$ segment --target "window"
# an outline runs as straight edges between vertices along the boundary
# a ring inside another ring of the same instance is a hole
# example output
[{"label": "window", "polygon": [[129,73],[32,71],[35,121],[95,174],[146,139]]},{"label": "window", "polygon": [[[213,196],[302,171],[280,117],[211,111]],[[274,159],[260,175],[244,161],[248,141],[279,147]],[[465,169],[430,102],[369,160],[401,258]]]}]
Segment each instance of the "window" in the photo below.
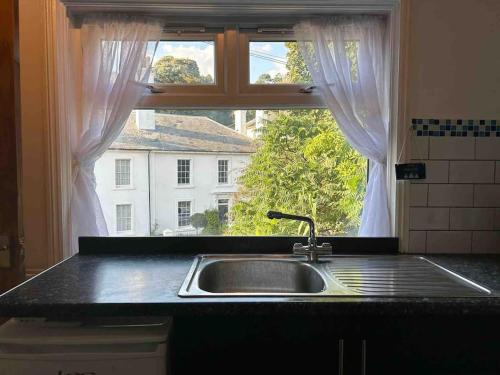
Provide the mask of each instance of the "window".
[{"label": "window", "polygon": [[180,159],[178,160],[177,161],[177,183],[180,185],[189,185],[191,182],[190,175],[191,169],[190,171],[191,161],[188,159]]},{"label": "window", "polygon": [[183,227],[190,226],[191,222],[191,201],[179,201],[178,204],[178,227]]},{"label": "window", "polygon": [[[271,222],[266,218],[266,210],[276,210],[315,217],[318,236],[356,235],[359,226],[366,182],[367,160],[350,147],[331,114],[323,105],[317,92],[304,89],[311,85],[310,76],[290,34],[258,33],[254,31],[228,29],[221,32],[166,35],[159,49],[161,54],[153,59],[154,80],[159,92],[148,94],[133,112],[110,151],[120,149],[120,159],[130,158],[125,153],[134,154],[134,190],[107,191],[105,183],[107,151],[96,164],[96,176],[99,196],[105,216],[117,199],[134,202],[134,233],[158,236],[181,235],[308,235],[306,226],[287,220]],[[194,164],[196,167],[196,188],[193,183]],[[162,69],[167,69],[168,75],[162,75]]]},{"label": "window", "polygon": [[132,204],[117,204],[116,207],[116,232],[127,232],[132,230]]},{"label": "window", "polygon": [[228,219],[229,205],[229,199],[218,199],[217,203],[218,207],[219,221],[222,223],[227,223]]},{"label": "window", "polygon": [[115,183],[116,187],[126,187],[131,185],[131,159],[115,159]]},{"label": "window", "polygon": [[227,184],[228,182],[229,162],[229,160],[218,160],[218,183],[221,184]]}]

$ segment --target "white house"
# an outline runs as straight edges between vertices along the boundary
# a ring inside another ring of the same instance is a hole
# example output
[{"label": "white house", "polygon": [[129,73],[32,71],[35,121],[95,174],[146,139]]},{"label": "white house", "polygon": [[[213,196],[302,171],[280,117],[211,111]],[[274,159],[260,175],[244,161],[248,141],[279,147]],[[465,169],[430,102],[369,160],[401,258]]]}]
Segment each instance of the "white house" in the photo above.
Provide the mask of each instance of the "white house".
[{"label": "white house", "polygon": [[221,218],[225,218],[237,189],[237,179],[255,151],[254,140],[206,117],[162,114],[149,110],[142,110],[133,112],[120,136],[97,162],[95,168],[97,189],[110,235],[130,235],[139,236],[196,234],[195,230],[190,224],[190,216],[210,208],[217,208]]}]

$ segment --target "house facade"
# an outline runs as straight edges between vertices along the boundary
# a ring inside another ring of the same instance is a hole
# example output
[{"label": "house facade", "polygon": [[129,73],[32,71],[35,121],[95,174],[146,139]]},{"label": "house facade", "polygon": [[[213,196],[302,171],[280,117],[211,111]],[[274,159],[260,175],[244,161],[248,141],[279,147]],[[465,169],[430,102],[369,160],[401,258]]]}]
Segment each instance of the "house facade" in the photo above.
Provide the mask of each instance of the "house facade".
[{"label": "house facade", "polygon": [[148,110],[141,110],[132,113],[120,136],[96,163],[95,170],[98,194],[110,235],[148,236],[153,235],[189,235],[196,234],[196,229],[191,226],[190,217],[196,213],[201,213],[208,209],[218,209],[220,220],[227,220],[227,213],[237,191],[238,178],[250,161],[251,156],[256,150],[252,139],[206,117],[163,114]]}]

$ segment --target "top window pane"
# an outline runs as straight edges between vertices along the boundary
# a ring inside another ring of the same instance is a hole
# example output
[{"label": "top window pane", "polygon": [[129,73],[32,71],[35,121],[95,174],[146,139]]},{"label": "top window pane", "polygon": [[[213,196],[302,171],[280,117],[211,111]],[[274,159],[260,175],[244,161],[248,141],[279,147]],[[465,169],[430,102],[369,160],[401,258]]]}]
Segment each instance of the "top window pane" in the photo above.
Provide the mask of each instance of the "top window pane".
[{"label": "top window pane", "polygon": [[301,57],[297,42],[291,41],[249,41],[250,64],[249,65],[250,75],[249,79],[251,84],[301,84],[313,82],[312,81],[304,61]]},{"label": "top window pane", "polygon": [[210,85],[215,83],[215,69],[214,46],[215,44],[213,40],[190,41],[170,41],[166,40],[160,42],[155,53],[153,60],[152,83],[160,84]]}]

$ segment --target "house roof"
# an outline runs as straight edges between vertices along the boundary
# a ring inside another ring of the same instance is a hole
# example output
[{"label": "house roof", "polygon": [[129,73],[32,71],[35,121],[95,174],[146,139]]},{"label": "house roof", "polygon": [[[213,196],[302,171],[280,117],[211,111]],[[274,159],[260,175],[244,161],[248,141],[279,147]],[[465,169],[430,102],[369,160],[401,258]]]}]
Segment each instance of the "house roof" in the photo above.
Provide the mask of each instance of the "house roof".
[{"label": "house roof", "polygon": [[132,112],[121,134],[111,146],[111,149],[153,150],[164,151],[213,152],[242,153],[252,153],[256,151],[256,145],[252,139],[239,133],[234,130],[203,116],[191,116],[155,113],[155,130],[138,129],[136,122],[136,116]]}]

